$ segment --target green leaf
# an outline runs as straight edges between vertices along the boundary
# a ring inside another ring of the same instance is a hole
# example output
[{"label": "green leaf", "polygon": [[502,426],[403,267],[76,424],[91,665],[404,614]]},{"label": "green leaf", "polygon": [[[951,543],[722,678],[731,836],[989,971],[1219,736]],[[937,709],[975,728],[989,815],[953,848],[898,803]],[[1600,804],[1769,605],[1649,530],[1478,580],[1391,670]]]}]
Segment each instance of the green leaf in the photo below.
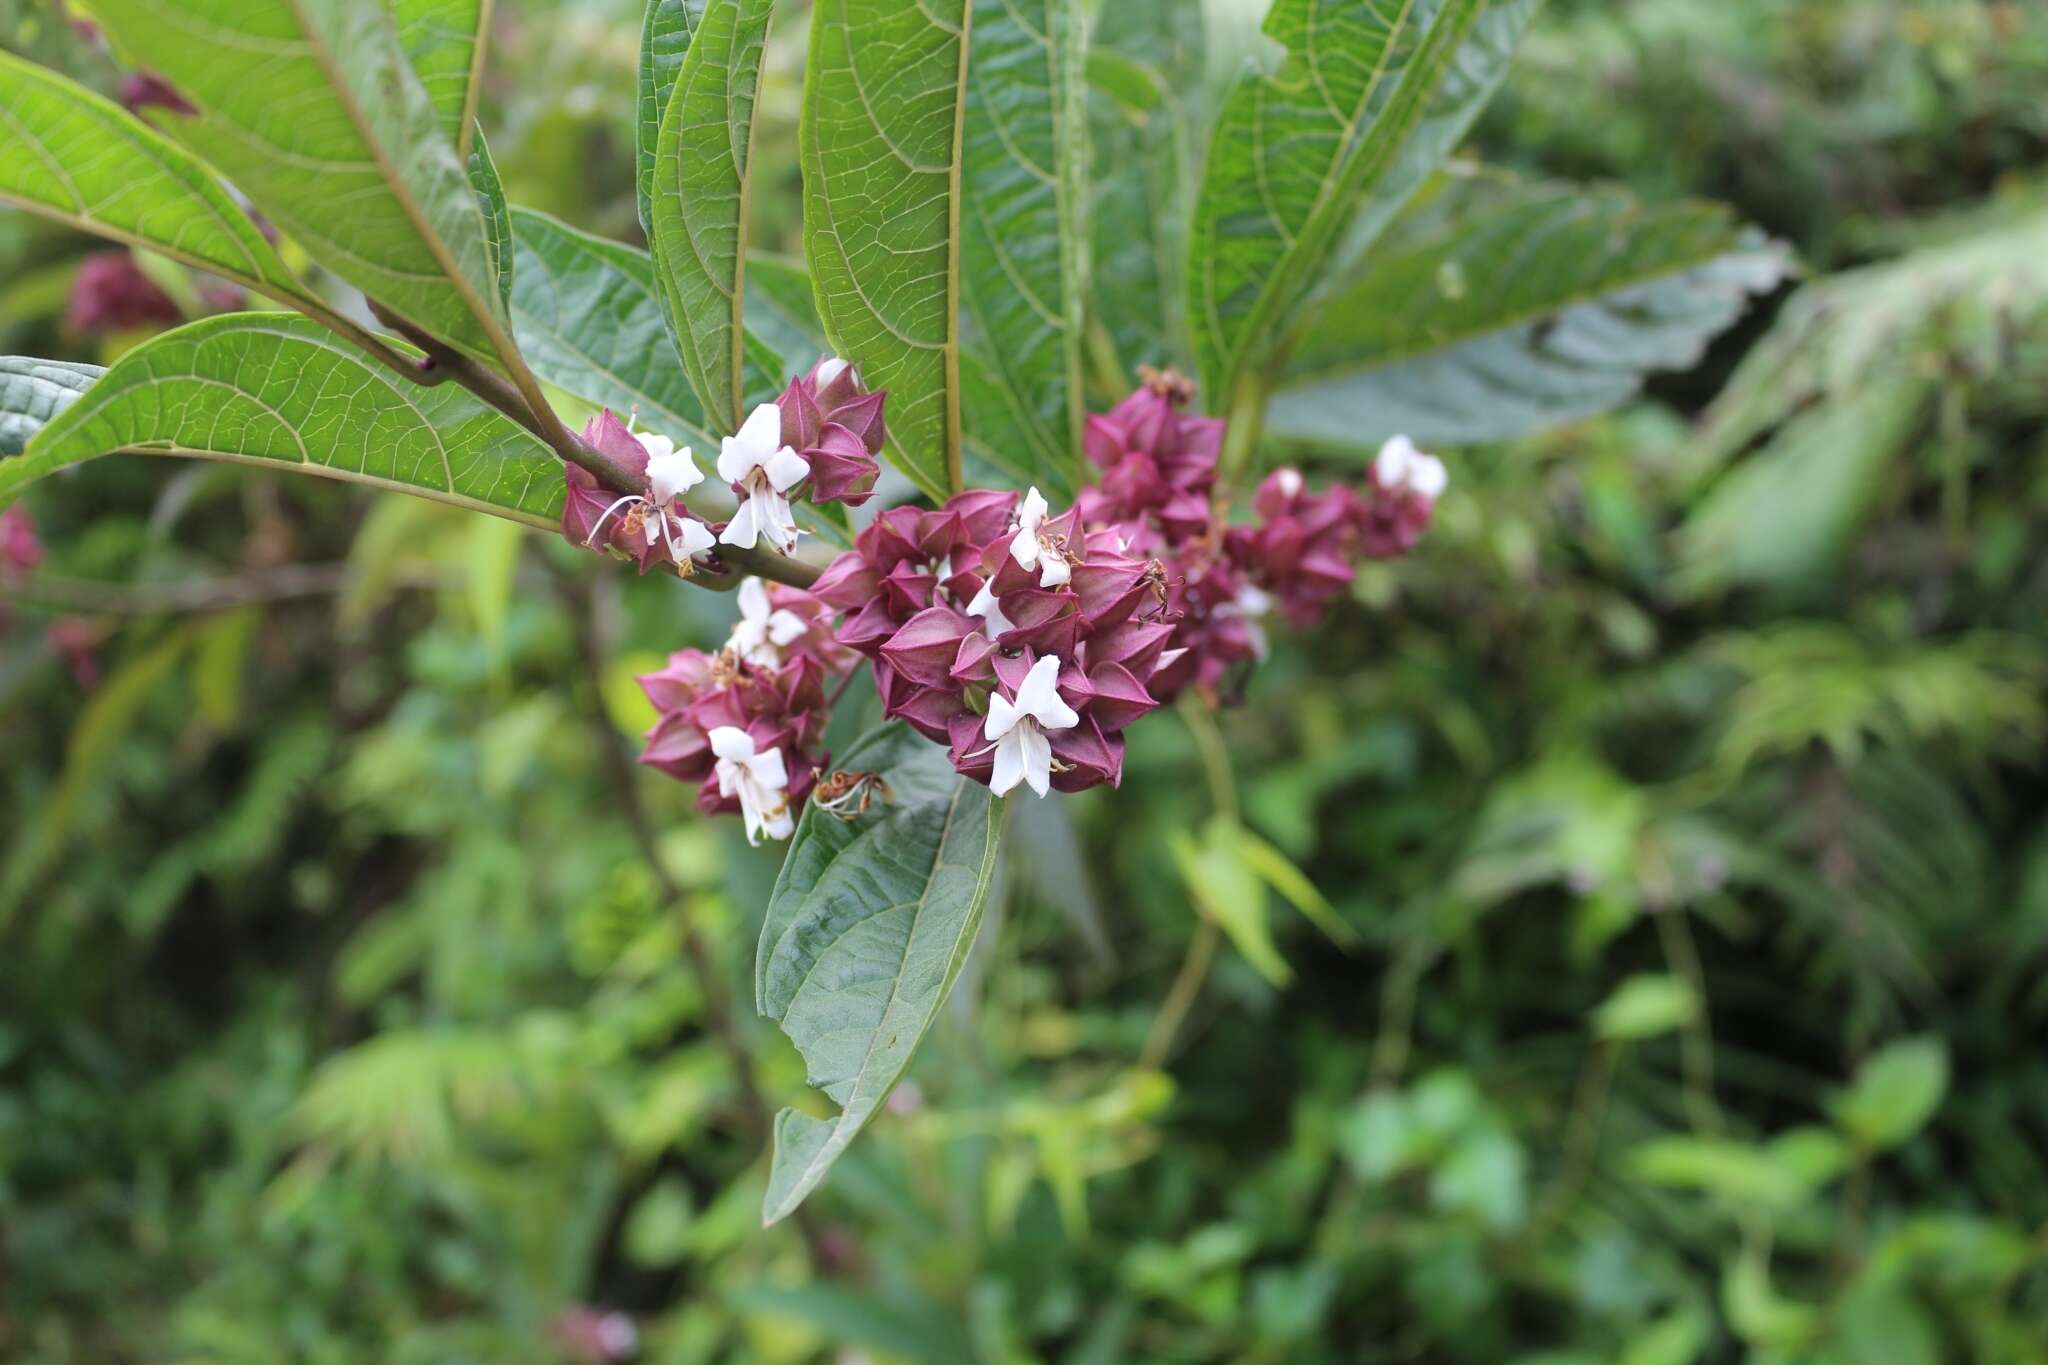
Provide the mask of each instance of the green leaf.
[{"label": "green leaf", "polygon": [[778,1022],[806,1059],[810,1081],[843,1108],[829,1120],[785,1108],[775,1123],[775,1152],[763,1213],[768,1224],[785,1217],[805,1199],[886,1098],[950,992],[975,937],[991,881],[999,831],[998,806],[986,788],[956,775],[944,750],[896,722],[863,737],[839,762],[848,771],[878,773],[887,788],[869,810],[847,822],[810,804],[802,816],[767,910],[756,968],[757,1006]]},{"label": "green leaf", "polygon": [[1201,375],[1211,407],[1228,402],[1242,371],[1267,367],[1298,306],[1319,283],[1341,239],[1373,196],[1416,177],[1408,149],[1487,7],[1486,0],[1277,0],[1263,29],[1286,53],[1271,74],[1249,70],[1227,96],[1214,133],[1189,236],[1187,289]]},{"label": "green leaf", "polygon": [[1207,823],[1200,843],[1182,831],[1174,831],[1170,846],[1185,885],[1206,916],[1215,922],[1252,966],[1272,985],[1279,988],[1291,981],[1291,971],[1273,940],[1264,883],[1256,871],[1245,862],[1233,823],[1219,816]]},{"label": "green leaf", "polygon": [[717,450],[701,407],[665,342],[666,330],[652,263],[648,253],[579,231],[537,211],[517,207],[511,210],[515,263],[510,311],[520,347],[536,374],[557,388],[621,414],[638,410],[641,425],[705,452]]},{"label": "green leaf", "polygon": [[510,310],[515,254],[512,241],[512,224],[501,180],[481,128],[474,130],[474,145],[467,158],[469,179],[484,217],[489,268],[497,287],[501,306]]},{"label": "green leaf", "polygon": [[708,0],[648,0],[638,64],[636,178],[640,223],[651,241],[653,234],[652,201],[659,130],[668,101]]},{"label": "green leaf", "polygon": [[1095,365],[1108,398],[1122,397],[1138,364],[1187,366],[1192,360],[1184,316],[1183,247],[1194,170],[1186,89],[1200,83],[1200,9],[1170,0],[1132,0],[1101,13],[1088,57],[1094,189],[1091,220],[1092,268],[1088,291],[1092,345],[1108,348]]},{"label": "green leaf", "polygon": [[1697,1016],[1698,1002],[1686,984],[1669,975],[1643,974],[1628,978],[1600,1005],[1595,1018],[1595,1035],[1608,1041],[1635,1041],[1669,1032],[1689,1024]]},{"label": "green leaf", "polygon": [[1081,473],[1083,296],[1086,276],[1087,146],[1084,24],[1073,0],[974,0],[960,192],[961,402],[974,440],[1059,501],[1069,499]]},{"label": "green leaf", "polygon": [[481,134],[475,119],[493,0],[387,0],[405,53],[435,109],[445,135],[455,146],[459,156],[468,157],[471,136]]},{"label": "green leaf", "polygon": [[968,0],[817,0],[799,136],[804,185],[805,253],[821,318],[836,353],[858,364],[868,385],[889,391],[889,455],[911,480],[934,498],[945,498],[961,484],[958,221],[961,207],[961,117],[968,45]]},{"label": "green leaf", "polygon": [[1938,1110],[1949,1084],[1949,1061],[1943,1042],[1929,1036],[1886,1045],[1862,1064],[1851,1087],[1836,1100],[1833,1113],[1844,1131],[1866,1148],[1882,1150],[1899,1146],[1917,1134]]},{"label": "green leaf", "polygon": [[289,303],[308,298],[254,224],[209,171],[179,147],[112,102],[56,74],[0,50],[0,200],[93,234],[154,251]]},{"label": "green leaf", "polygon": [[95,0],[94,15],[133,63],[161,73],[204,117],[168,119],[165,126],[230,179],[314,258],[369,295],[451,342],[486,346],[509,361],[513,354],[489,268],[484,220],[452,140],[444,135],[436,108],[408,63],[391,16],[383,6],[355,0],[297,0],[290,4],[218,0],[202,8],[169,0]]},{"label": "green leaf", "polygon": [[79,363],[10,356],[0,358],[0,457],[18,456],[35,433],[83,394],[105,371],[99,367]]},{"label": "green leaf", "polygon": [[1365,271],[1326,301],[1298,338],[1267,424],[1281,435],[1371,445],[1399,431],[1425,443],[1503,440],[1609,409],[1631,399],[1652,370],[1688,368],[1747,305],[1751,296],[1774,287],[1788,270],[1787,252],[1715,205],[1693,202],[1646,207],[1622,190],[1485,179],[1451,185],[1399,223]]},{"label": "green leaf", "polygon": [[658,273],[674,316],[674,334],[686,371],[706,411],[721,431],[736,431],[744,417],[743,300],[755,102],[773,7],[772,0],[714,0],[706,7],[661,120],[654,169],[651,242]]},{"label": "green leaf", "polygon": [[750,253],[745,311],[748,330],[781,358],[781,369],[787,373],[805,372],[831,349],[816,309],[808,275],[800,260],[758,251]]},{"label": "green leaf", "polygon": [[564,490],[558,462],[540,441],[454,384],[419,388],[311,322],[293,315],[244,313],[206,319],[159,335],[132,350],[32,439],[25,454],[0,463],[0,507],[15,499],[21,487],[60,468],[107,454],[133,452],[300,468],[304,473],[417,495],[551,530],[557,525]]}]

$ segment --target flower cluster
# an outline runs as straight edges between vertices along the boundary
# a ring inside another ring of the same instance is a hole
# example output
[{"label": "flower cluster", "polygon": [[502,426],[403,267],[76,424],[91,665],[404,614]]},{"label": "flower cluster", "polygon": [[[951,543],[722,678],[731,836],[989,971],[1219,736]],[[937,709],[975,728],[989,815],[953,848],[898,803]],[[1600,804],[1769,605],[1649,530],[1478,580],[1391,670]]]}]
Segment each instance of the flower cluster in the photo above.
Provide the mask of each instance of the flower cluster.
[{"label": "flower cluster", "polygon": [[[1426,530],[1446,482],[1443,464],[1400,437],[1386,443],[1363,486],[1311,491],[1299,470],[1279,469],[1255,490],[1249,519],[1235,524],[1218,482],[1224,423],[1184,413],[1192,390],[1172,373],[1147,372],[1138,391],[1087,423],[1085,453],[1101,475],[1058,515],[1039,491],[968,490],[931,509],[903,505],[882,512],[805,592],[747,581],[732,641],[715,656],[687,649],[641,683],[662,714],[641,761],[702,785],[700,806],[743,813],[751,839],[787,837],[799,804],[822,777],[826,682],[866,658],[886,713],[947,748],[955,769],[1003,794],[1025,785],[1040,795],[1120,782],[1127,726],[1190,688],[1217,702],[1233,677],[1266,655],[1266,618],[1308,628],[1353,581],[1356,560],[1405,554]],[[752,415],[720,456],[719,469],[742,503],[721,528],[691,523],[674,496],[696,481],[657,475],[658,455],[643,456],[648,493],[611,500],[575,479],[564,529],[646,562],[658,546],[769,543],[786,554],[797,538],[787,495],[806,480],[810,496],[859,503],[871,495],[883,433],[883,395],[861,391],[851,366],[829,358]],[[840,774],[820,802],[847,800]],[[623,429],[596,433],[618,448]]]},{"label": "flower cluster", "polygon": [[829,759],[820,747],[828,714],[827,683],[855,666],[858,656],[833,640],[829,608],[809,593],[749,578],[738,591],[741,616],[727,644],[716,655],[689,648],[672,654],[665,668],[637,679],[659,714],[639,761],[683,781],[701,783],[698,806],[707,813],[736,812],[744,817],[750,842],[789,837],[796,812]]},{"label": "flower cluster", "polygon": [[25,506],[16,504],[0,512],[0,564],[14,570],[27,571],[37,568],[43,562],[44,550]]},{"label": "flower cluster", "polygon": [[146,327],[173,325],[183,319],[177,304],[142,270],[128,250],[122,248],[88,254],[77,267],[67,301],[66,329],[81,336]]},{"label": "flower cluster", "polygon": [[590,469],[565,465],[566,496],[562,517],[563,534],[577,545],[620,554],[638,564],[642,573],[659,561],[685,577],[693,572],[698,558],[723,544],[750,551],[764,541],[783,556],[792,554],[801,532],[792,513],[792,497],[801,491],[814,503],[838,501],[857,506],[869,498],[879,471],[876,457],[885,439],[884,392],[863,390],[850,363],[829,357],[791,384],[775,402],[757,406],[735,434],[724,438],[715,467],[739,502],[730,519],[712,524],[691,516],[681,497],[704,479],[691,450],[660,434],[635,432],[606,409],[583,428],[582,437],[634,491],[616,495]]}]

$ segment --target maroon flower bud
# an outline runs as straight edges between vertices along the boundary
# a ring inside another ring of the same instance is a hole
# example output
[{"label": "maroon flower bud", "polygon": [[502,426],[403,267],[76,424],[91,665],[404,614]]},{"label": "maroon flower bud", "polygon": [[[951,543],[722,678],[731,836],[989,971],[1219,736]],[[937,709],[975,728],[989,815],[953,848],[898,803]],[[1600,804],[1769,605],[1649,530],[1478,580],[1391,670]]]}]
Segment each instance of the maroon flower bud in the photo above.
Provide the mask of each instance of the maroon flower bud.
[{"label": "maroon flower bud", "polygon": [[16,504],[0,512],[0,562],[12,569],[26,571],[36,569],[43,561],[44,551],[25,505]]},{"label": "maroon flower bud", "polygon": [[197,115],[198,111],[173,87],[161,77],[151,72],[142,71],[125,75],[120,83],[117,96],[120,103],[132,112],[139,112],[146,107],[161,107],[174,114],[188,117]]},{"label": "maroon flower bud", "polygon": [[862,390],[855,367],[843,360],[826,356],[807,375],[794,379],[776,401],[782,417],[781,443],[797,452],[809,466],[809,492],[812,502],[838,501],[856,507],[869,499],[880,470],[875,458],[885,442],[884,392]]},{"label": "maroon flower bud", "polygon": [[977,630],[976,621],[949,607],[935,606],[912,616],[881,649],[881,655],[898,675],[917,685],[925,687],[952,687],[951,671],[963,638]]},{"label": "maroon flower bud", "polygon": [[151,326],[172,325],[182,320],[178,306],[138,267],[128,250],[114,250],[91,254],[82,261],[74,277],[69,298],[66,326],[73,334],[86,335]]}]

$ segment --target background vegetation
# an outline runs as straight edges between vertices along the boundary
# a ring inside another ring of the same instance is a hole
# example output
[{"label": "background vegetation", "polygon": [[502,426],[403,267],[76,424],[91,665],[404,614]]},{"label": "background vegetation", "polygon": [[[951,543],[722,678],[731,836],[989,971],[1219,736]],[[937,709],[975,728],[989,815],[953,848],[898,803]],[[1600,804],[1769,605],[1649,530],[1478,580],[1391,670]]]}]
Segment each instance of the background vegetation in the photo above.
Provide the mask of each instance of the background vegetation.
[{"label": "background vegetation", "polygon": [[[0,1358],[30,1362],[1023,1361],[2012,1362],[2048,1361],[2048,766],[2048,186],[2048,16],[2015,0],[1552,0],[1475,143],[1492,164],[1623,182],[1648,201],[1717,196],[1792,244],[1809,273],[1629,411],[1510,448],[1458,449],[1436,532],[1415,560],[1364,578],[1330,630],[1285,646],[1238,711],[1140,727],[1123,790],[1024,808],[971,973],[906,1085],[798,1224],[759,1231],[763,1108],[803,1089],[796,1053],[741,1002],[773,858],[690,812],[690,793],[623,762],[644,717],[628,676],[676,646],[722,638],[721,602],[664,580],[632,581],[514,527],[232,470],[97,462],[29,499],[49,557],[0,606]],[[638,6],[625,0],[503,3],[485,119],[511,198],[620,237],[635,232],[631,118]],[[88,242],[0,213],[0,349],[105,361],[136,336],[70,327],[64,308]],[[791,243],[801,24],[782,24],[764,94],[757,246]],[[0,42],[111,90],[116,75],[42,3],[0,0]],[[1202,858],[1240,828],[1287,856],[1318,891]],[[1255,6],[1209,4],[1219,74]],[[1311,449],[1318,471],[1355,475],[1356,452]]]}]

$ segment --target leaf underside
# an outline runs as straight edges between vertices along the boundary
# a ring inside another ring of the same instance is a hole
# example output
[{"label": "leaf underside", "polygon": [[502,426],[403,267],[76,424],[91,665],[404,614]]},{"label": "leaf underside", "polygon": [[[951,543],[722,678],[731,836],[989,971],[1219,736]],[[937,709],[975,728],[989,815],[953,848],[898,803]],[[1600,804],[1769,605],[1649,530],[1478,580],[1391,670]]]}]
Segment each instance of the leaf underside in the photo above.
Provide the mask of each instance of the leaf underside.
[{"label": "leaf underside", "polygon": [[460,152],[465,151],[474,126],[480,51],[491,8],[489,0],[387,0],[405,53],[439,118],[444,135]]},{"label": "leaf underside", "polygon": [[1300,338],[1267,424],[1275,433],[1351,445],[1372,445],[1398,432],[1426,442],[1460,443],[1506,439],[1612,408],[1634,396],[1650,371],[1689,368],[1758,293],[1776,286],[1789,267],[1785,251],[1717,206],[1693,202],[1646,207],[1621,190],[1558,184],[1478,184],[1452,187],[1393,228],[1363,275],[1333,296]]},{"label": "leaf underside", "polygon": [[911,480],[934,498],[946,498],[959,484],[958,262],[954,248],[959,211],[961,101],[968,32],[967,0],[821,0],[814,6],[809,61],[799,139],[804,182],[804,246],[819,313],[836,353],[857,363],[868,386],[889,391],[889,455]]},{"label": "leaf underside", "polygon": [[894,722],[861,739],[840,761],[846,770],[880,773],[887,797],[848,823],[811,804],[801,819],[767,911],[756,968],[757,1004],[763,1014],[778,1021],[806,1059],[810,1081],[842,1108],[829,1120],[786,1109],[778,1116],[764,1220],[770,1224],[789,1214],[822,1182],[829,1168],[881,1106],[950,992],[978,929],[993,871],[1001,808],[986,788],[956,775],[943,749]]},{"label": "leaf underside", "polygon": [[23,485],[63,467],[118,451],[183,456],[298,468],[305,473],[422,496],[551,530],[557,524],[564,493],[560,465],[542,442],[454,384],[420,388],[298,315],[242,313],[209,318],[162,334],[133,349],[35,435],[23,454],[0,463],[0,506],[14,499]]},{"label": "leaf underside", "polygon": [[18,456],[33,436],[87,390],[105,372],[101,367],[78,363],[9,356],[0,358],[0,457]]},{"label": "leaf underside", "polygon": [[648,0],[637,71],[636,180],[640,222],[650,241],[654,232],[651,208],[659,130],[668,101],[708,0]]}]

